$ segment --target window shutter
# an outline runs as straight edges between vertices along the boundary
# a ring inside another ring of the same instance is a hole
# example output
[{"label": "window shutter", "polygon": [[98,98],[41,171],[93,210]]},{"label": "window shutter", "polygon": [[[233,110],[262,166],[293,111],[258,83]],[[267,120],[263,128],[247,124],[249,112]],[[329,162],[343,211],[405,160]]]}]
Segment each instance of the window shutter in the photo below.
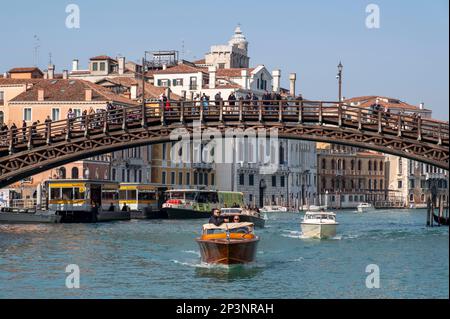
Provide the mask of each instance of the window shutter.
[{"label": "window shutter", "polygon": [[162,79],[158,79],[157,84],[158,82],[158,86],[161,86],[162,81],[160,80]]}]

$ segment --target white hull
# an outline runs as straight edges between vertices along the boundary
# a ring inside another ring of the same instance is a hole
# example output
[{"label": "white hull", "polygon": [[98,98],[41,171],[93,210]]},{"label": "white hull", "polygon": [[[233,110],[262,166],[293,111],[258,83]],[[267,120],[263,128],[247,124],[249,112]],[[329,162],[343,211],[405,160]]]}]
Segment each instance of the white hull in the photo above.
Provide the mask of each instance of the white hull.
[{"label": "white hull", "polygon": [[357,211],[360,213],[368,212],[373,210],[373,207],[357,207]]},{"label": "white hull", "polygon": [[302,222],[301,224],[301,228],[303,236],[303,237],[308,238],[317,238],[322,239],[327,238],[331,238],[336,236],[336,230],[338,223],[329,224],[321,223],[323,224],[315,223],[306,223]]}]

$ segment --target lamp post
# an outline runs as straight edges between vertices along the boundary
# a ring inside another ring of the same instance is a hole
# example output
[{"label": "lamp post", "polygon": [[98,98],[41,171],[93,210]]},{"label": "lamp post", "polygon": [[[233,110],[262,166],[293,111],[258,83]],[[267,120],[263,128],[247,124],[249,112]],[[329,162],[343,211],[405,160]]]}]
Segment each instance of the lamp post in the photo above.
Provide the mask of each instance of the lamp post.
[{"label": "lamp post", "polygon": [[342,74],[343,66],[341,62],[340,61],[338,67],[337,65],[338,70],[337,79],[338,79],[339,93],[339,102],[343,101],[342,100]]}]

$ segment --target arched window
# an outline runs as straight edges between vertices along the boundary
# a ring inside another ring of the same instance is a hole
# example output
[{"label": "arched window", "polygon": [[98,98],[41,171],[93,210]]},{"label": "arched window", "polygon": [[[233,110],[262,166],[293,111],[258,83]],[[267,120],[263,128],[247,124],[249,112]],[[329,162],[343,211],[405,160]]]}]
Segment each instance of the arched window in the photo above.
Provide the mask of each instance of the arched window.
[{"label": "arched window", "polygon": [[352,190],[355,189],[355,185],[354,180],[351,180],[351,188]]},{"label": "arched window", "polygon": [[351,170],[354,170],[355,168],[355,164],[354,160],[351,160],[350,166],[351,164]]},{"label": "arched window", "polygon": [[358,170],[361,171],[362,169],[362,161],[360,160],[358,160]]},{"label": "arched window", "polygon": [[380,190],[383,190],[383,180],[380,180]]},{"label": "arched window", "polygon": [[372,181],[373,180],[369,179],[369,190],[372,190]]},{"label": "arched window", "polygon": [[342,162],[342,169],[345,170],[346,170],[346,162],[345,158]]},{"label": "arched window", "polygon": [[326,159],[322,159],[322,169],[326,169]]},{"label": "arched window", "polygon": [[65,167],[60,167],[59,172],[59,176],[61,179],[65,179],[66,177],[66,171]]},{"label": "arched window", "polygon": [[338,167],[338,170],[342,169],[342,160],[340,159],[339,158],[337,162],[338,166],[337,169]]},{"label": "arched window", "polygon": [[371,171],[372,169],[372,163],[369,159],[368,164],[368,170]]},{"label": "arched window", "polygon": [[374,190],[378,189],[377,188],[377,180],[374,180]]},{"label": "arched window", "polygon": [[79,169],[77,167],[73,167],[71,171],[72,180],[73,179],[78,179],[79,177]]},{"label": "arched window", "polygon": [[334,170],[336,169],[336,163],[334,159],[332,159],[331,164],[331,169]]},{"label": "arched window", "polygon": [[380,161],[379,165],[379,169],[382,173],[383,171],[383,166],[384,166],[382,161]]}]

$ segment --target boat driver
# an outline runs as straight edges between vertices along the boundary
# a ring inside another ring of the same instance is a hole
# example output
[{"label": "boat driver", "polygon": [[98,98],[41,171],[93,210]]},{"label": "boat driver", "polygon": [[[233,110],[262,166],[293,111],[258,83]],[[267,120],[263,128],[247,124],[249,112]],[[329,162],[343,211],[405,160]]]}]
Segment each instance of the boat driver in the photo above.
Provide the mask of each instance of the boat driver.
[{"label": "boat driver", "polygon": [[212,215],[209,220],[209,223],[214,225],[219,226],[223,223],[225,222],[229,222],[227,218],[224,218],[220,216],[221,213],[219,209],[215,208],[213,209],[212,210]]}]

